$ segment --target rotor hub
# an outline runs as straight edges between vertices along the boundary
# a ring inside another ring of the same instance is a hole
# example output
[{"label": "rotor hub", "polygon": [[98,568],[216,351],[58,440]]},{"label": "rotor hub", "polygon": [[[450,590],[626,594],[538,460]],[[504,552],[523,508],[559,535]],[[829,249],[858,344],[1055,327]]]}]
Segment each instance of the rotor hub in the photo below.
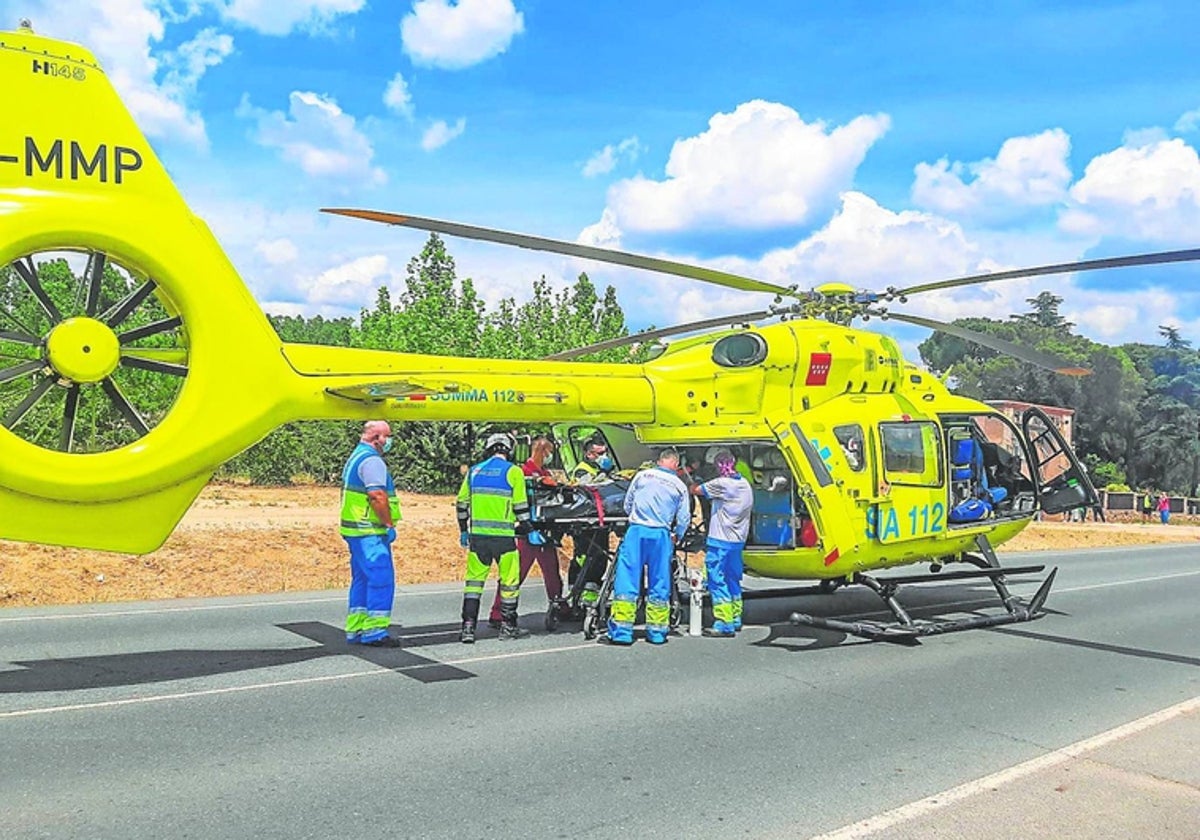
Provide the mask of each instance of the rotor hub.
[{"label": "rotor hub", "polygon": [[119,365],[121,356],[119,339],[113,330],[101,321],[88,317],[72,317],[56,325],[47,339],[47,350],[49,363],[58,374],[76,383],[96,383],[108,377]]}]

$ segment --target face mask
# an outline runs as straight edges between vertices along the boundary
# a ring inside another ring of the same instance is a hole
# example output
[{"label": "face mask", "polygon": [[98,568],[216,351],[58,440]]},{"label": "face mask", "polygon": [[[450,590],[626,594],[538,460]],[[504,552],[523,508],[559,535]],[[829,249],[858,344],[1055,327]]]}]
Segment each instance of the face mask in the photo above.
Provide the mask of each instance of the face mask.
[{"label": "face mask", "polygon": [[387,453],[391,451],[393,443],[392,437],[388,437],[384,442],[382,448],[382,453]]},{"label": "face mask", "polygon": [[610,470],[615,465],[612,459],[608,454],[601,456],[597,459],[596,464],[601,470],[606,471]]}]

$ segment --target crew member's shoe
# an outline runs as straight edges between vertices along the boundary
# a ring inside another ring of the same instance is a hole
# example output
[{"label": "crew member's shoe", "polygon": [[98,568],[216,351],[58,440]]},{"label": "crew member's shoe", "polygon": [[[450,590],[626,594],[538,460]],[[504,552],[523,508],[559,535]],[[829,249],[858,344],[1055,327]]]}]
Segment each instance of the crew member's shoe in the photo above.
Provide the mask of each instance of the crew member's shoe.
[{"label": "crew member's shoe", "polygon": [[736,631],[731,630],[727,631],[720,630],[716,628],[709,627],[703,629],[702,634],[707,637],[728,638],[734,638],[736,635]]},{"label": "crew member's shoe", "polygon": [[476,639],[476,622],[468,620],[463,622],[460,634],[460,642],[464,644],[473,644]]},{"label": "crew member's shoe", "polygon": [[503,623],[501,619],[497,618],[489,618],[488,622],[488,626],[493,629],[500,629]]},{"label": "crew member's shoe", "polygon": [[370,641],[362,642],[363,646],[378,648],[396,648],[401,646],[400,640],[391,636],[384,636],[384,637],[376,639]]},{"label": "crew member's shoe", "polygon": [[502,624],[498,637],[500,641],[515,640],[525,638],[530,635],[530,631],[524,628],[520,628],[515,624]]}]

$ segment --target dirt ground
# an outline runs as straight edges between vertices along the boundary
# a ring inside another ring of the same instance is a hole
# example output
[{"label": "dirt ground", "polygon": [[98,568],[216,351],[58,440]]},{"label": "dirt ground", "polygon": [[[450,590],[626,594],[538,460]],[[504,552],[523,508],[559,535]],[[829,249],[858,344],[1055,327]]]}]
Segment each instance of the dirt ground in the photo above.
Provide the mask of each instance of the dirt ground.
[{"label": "dirt ground", "polygon": [[[345,547],[335,526],[339,490],[328,487],[270,488],[216,485],[207,488],[163,547],[150,555],[138,556],[46,547],[0,541],[0,606],[42,605],[315,590],[345,587],[349,578]],[[398,582],[402,584],[461,580],[464,556],[459,546],[451,497],[401,494],[403,517],[396,554]],[[1042,522],[1033,524],[1005,546],[1005,550],[1039,550],[1200,541],[1200,524],[1145,525],[1137,522],[1081,523]]]}]

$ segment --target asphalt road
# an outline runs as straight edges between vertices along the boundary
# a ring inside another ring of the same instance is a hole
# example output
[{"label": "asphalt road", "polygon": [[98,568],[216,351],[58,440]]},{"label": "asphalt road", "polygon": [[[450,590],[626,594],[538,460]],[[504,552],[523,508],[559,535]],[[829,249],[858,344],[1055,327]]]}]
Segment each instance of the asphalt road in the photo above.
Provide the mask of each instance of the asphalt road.
[{"label": "asphalt road", "polygon": [[[508,644],[485,634],[473,648],[456,644],[457,589],[447,586],[413,587],[399,594],[396,614],[405,649],[353,651],[341,641],[342,595],[337,592],[0,611],[0,833],[6,838],[209,838],[804,837],[833,830],[1046,754],[1200,695],[1200,551],[1191,545],[1002,557],[1007,563],[1048,562],[1061,566],[1048,615],[1035,623],[931,637],[914,646],[868,642],[787,624],[791,610],[842,616],[872,613],[879,601],[857,588],[821,598],[756,601],[748,606],[749,626],[737,640],[673,637],[666,647],[615,648],[586,642],[576,633],[540,634],[542,598],[535,581],[524,599],[533,638]],[[990,605],[995,597],[986,581],[911,587],[902,598],[918,617],[932,604],[954,604],[942,613]],[[1027,835],[1031,801],[1017,797],[991,818],[992,837]],[[1017,594],[1033,594],[1033,577],[1014,583]]]}]

